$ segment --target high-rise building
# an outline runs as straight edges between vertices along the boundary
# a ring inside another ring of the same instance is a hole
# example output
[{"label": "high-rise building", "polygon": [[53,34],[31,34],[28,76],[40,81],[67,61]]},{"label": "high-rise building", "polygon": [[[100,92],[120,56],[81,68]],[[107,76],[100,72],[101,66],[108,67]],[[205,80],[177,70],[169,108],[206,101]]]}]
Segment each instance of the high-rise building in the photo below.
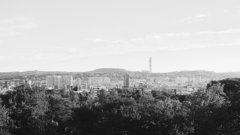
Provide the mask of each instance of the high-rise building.
[{"label": "high-rise building", "polygon": [[130,75],[126,74],[124,76],[124,88],[129,88],[129,76]]},{"label": "high-rise building", "polygon": [[61,76],[47,76],[46,78],[46,82],[47,88],[52,89],[61,89],[62,88],[61,81]]},{"label": "high-rise building", "polygon": [[8,82],[9,81],[5,81],[4,86],[4,87],[8,89],[8,85],[9,87]]},{"label": "high-rise building", "polygon": [[46,84],[47,88],[52,89],[54,88],[54,76],[47,76],[46,79]]},{"label": "high-rise building", "polygon": [[63,88],[65,85],[69,86],[73,86],[73,78],[70,74],[69,76],[62,76],[61,84]]},{"label": "high-rise building", "polygon": [[77,79],[73,80],[73,86],[76,86],[81,85],[82,81],[81,82],[81,78],[75,78]]},{"label": "high-rise building", "polygon": [[88,84],[93,86],[96,87],[105,86],[110,84],[111,83],[111,79],[108,77],[88,77]]},{"label": "high-rise building", "polygon": [[56,76],[54,82],[54,88],[57,89],[62,89],[63,87],[61,82],[62,78],[61,76]]},{"label": "high-rise building", "polygon": [[30,80],[28,80],[27,83],[30,88],[32,88],[32,81]]},{"label": "high-rise building", "polygon": [[73,82],[73,87],[77,87],[77,90],[80,90],[81,88],[82,82],[81,78],[76,78]]}]

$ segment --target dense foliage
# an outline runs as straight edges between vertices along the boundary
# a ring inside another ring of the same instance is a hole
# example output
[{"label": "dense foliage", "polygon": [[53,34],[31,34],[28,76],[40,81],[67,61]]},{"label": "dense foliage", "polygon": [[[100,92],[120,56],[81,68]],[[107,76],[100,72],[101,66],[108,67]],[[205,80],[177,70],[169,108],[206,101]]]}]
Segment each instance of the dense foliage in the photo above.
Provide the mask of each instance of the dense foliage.
[{"label": "dense foliage", "polygon": [[[162,94],[156,92],[150,93],[146,93],[139,91],[128,92],[127,96],[115,91],[106,92],[102,90],[98,92],[97,97],[93,96],[95,94],[89,93],[79,93],[70,92],[66,94],[62,92],[56,93],[50,92],[37,88],[31,88],[27,86],[21,86],[16,88],[16,90],[1,96],[0,113],[0,134],[13,135],[229,135],[236,135],[240,134],[240,108],[239,97],[231,96],[233,94],[229,88],[218,82],[214,82],[208,85],[206,91],[200,91],[185,97]],[[239,89],[233,91],[237,93]]]}]

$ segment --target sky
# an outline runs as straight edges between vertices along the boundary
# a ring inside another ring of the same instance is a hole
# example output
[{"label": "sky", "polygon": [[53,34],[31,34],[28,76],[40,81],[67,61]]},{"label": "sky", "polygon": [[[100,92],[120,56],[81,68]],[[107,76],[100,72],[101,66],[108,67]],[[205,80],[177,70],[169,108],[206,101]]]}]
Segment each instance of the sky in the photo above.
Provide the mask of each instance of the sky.
[{"label": "sky", "polygon": [[64,71],[77,72],[88,71],[100,68],[121,68],[133,71],[141,71],[149,69],[149,57],[152,56],[152,72],[166,72],[186,70],[206,70],[218,72],[236,72],[240,70],[240,0],[169,0],[165,1],[161,0],[38,0],[0,0],[0,72],[37,70],[46,71]]}]

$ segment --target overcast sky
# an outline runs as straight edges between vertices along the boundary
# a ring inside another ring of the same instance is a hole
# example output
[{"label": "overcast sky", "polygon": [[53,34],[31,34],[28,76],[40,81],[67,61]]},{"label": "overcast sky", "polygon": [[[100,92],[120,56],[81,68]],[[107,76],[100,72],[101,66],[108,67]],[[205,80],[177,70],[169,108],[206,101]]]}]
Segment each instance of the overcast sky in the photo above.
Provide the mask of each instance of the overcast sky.
[{"label": "overcast sky", "polygon": [[240,71],[240,0],[134,0],[29,0],[0,0],[0,72],[13,71],[39,70],[84,71],[107,67],[114,68],[123,68],[129,70],[148,70],[148,59],[152,55],[153,67],[153,72],[164,72],[186,70],[207,70],[219,72],[234,71]]}]

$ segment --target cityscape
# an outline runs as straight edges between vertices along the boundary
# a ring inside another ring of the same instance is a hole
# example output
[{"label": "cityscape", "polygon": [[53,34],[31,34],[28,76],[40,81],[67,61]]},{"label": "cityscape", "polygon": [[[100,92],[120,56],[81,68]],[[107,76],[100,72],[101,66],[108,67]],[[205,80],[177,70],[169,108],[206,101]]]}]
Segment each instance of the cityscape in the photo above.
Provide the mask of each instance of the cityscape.
[{"label": "cityscape", "polygon": [[239,61],[240,55],[240,0],[166,0],[71,0],[0,0],[0,135],[240,135],[240,65]]},{"label": "cityscape", "polygon": [[[103,68],[88,72],[48,72],[38,71],[3,73],[0,82],[0,94],[2,105],[0,118],[1,126],[0,132],[5,135],[12,133],[19,135],[23,133],[31,134],[37,132],[41,135],[47,133],[52,134],[52,129],[57,134],[62,133],[69,135],[76,135],[80,133],[91,134],[106,133],[110,135],[113,132],[123,135],[128,134],[143,134],[134,128],[142,129],[146,134],[157,133],[159,132],[165,134],[173,131],[178,135],[178,131],[173,128],[167,129],[165,128],[161,129],[161,123],[169,124],[168,122],[173,119],[181,123],[177,125],[187,124],[193,119],[197,117],[203,118],[208,120],[211,116],[202,116],[198,113],[195,117],[191,115],[192,112],[205,110],[205,107],[214,107],[209,109],[215,113],[219,113],[219,109],[235,100],[237,103],[229,106],[238,106],[240,84],[240,80],[238,79],[239,73],[217,73],[206,71],[186,71],[167,73],[153,73],[152,68],[154,64],[151,56],[149,59],[149,71],[135,72],[122,69],[107,68]],[[162,121],[163,118],[167,121],[161,122],[156,131],[149,131],[149,127],[138,127],[138,122],[142,122],[144,126],[150,120],[154,122]],[[223,118],[221,114],[218,118],[210,121],[219,124],[218,120]],[[194,133],[191,129],[181,131],[185,134]],[[29,125],[23,125],[26,121],[34,126],[28,130],[24,129],[32,126]],[[81,122],[85,124],[68,125],[64,124]],[[46,130],[39,130],[38,127],[42,122],[46,124],[40,126]],[[134,129],[128,129],[131,125],[123,126],[132,122],[134,120],[132,127]],[[102,124],[114,124],[111,126],[105,126],[101,127]],[[115,123],[110,119],[118,119],[119,122]],[[162,118],[151,118],[157,115],[164,117]],[[206,129],[200,129],[198,132],[204,133]],[[14,128],[13,133],[10,129],[12,123]],[[195,128],[195,125],[188,125],[188,127]],[[21,129],[14,126],[20,125]],[[74,128],[79,125],[84,127]],[[131,109],[139,109],[137,112]],[[96,128],[91,124],[97,124]],[[226,132],[232,132],[231,128]],[[106,121],[100,120],[105,117]],[[170,114],[175,112],[181,114]],[[91,126],[85,128],[83,125]],[[184,109],[189,109],[186,113]],[[205,127],[205,122],[201,126]],[[119,127],[119,123],[124,125]],[[66,126],[63,130],[61,126]],[[214,109],[220,105],[220,108]],[[46,117],[45,120],[40,117]],[[89,131],[89,128],[95,130]],[[33,121],[28,119],[36,119]],[[21,123],[13,123],[17,121]],[[231,126],[235,127],[235,123]],[[226,121],[230,120],[227,117]],[[30,115],[27,111],[30,111]],[[178,120],[180,116],[181,120]],[[183,118],[188,120],[182,120]]]},{"label": "cityscape", "polygon": [[102,90],[106,91],[120,89],[126,89],[132,91],[141,89],[143,92],[160,91],[178,95],[185,95],[193,93],[197,91],[198,89],[206,87],[207,83],[212,79],[210,78],[205,78],[201,76],[197,77],[180,77],[170,78],[166,76],[160,77],[151,76],[152,72],[152,59],[153,58],[149,57],[149,71],[144,71],[145,75],[139,78],[135,77],[131,77],[128,72],[121,73],[120,77],[116,78],[104,76],[97,76],[85,77],[77,75],[47,75],[43,77],[29,77],[27,76],[22,79],[17,79],[15,78],[11,80],[0,80],[0,88],[2,95],[8,91],[14,90],[15,87],[22,85],[27,85],[32,88],[33,87],[41,87],[48,90],[63,90],[67,92],[71,91],[78,92],[92,92]]}]

